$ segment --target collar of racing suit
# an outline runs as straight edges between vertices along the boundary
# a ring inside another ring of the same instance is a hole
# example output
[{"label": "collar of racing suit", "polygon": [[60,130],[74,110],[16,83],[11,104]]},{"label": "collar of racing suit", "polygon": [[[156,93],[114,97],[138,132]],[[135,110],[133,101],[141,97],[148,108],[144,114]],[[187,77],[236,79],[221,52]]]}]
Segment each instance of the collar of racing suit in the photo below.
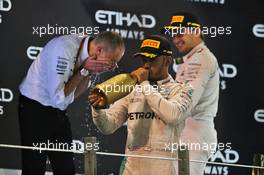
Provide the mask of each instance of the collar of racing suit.
[{"label": "collar of racing suit", "polygon": [[162,80],[157,81],[157,85],[160,86],[169,82],[174,82],[174,80],[171,76],[171,75],[168,74],[168,77]]}]

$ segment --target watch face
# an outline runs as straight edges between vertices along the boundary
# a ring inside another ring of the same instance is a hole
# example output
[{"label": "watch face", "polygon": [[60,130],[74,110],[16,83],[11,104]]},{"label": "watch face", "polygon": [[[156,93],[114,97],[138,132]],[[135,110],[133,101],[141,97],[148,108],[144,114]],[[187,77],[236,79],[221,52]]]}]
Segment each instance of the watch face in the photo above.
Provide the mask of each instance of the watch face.
[{"label": "watch face", "polygon": [[83,69],[82,68],[80,72],[82,76],[88,76],[89,75],[89,71],[84,68]]}]

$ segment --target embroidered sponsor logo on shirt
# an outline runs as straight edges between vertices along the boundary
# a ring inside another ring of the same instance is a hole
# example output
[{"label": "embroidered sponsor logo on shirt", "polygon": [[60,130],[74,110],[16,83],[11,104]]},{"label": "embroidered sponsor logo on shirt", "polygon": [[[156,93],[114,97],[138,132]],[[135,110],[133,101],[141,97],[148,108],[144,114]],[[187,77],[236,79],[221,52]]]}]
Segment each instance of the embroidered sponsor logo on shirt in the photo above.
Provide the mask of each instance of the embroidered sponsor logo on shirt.
[{"label": "embroidered sponsor logo on shirt", "polygon": [[164,88],[163,91],[160,92],[164,95],[167,95],[171,93],[172,89],[170,88]]},{"label": "embroidered sponsor logo on shirt", "polygon": [[57,60],[57,64],[56,68],[57,74],[58,74],[65,75],[63,74],[67,71],[68,65],[68,63],[69,59],[61,57],[58,57]]},{"label": "embroidered sponsor logo on shirt", "polygon": [[156,114],[153,112],[131,112],[133,113],[128,113],[127,118],[130,120],[147,119],[160,119],[159,117],[157,118]]}]

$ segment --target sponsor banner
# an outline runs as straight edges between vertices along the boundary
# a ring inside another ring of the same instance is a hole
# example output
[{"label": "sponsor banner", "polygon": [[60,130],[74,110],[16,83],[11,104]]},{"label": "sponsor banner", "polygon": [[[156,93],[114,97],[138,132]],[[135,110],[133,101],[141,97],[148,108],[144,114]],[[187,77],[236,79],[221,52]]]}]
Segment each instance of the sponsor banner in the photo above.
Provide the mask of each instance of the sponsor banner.
[{"label": "sponsor banner", "polygon": [[231,64],[221,64],[219,68],[220,80],[220,89],[222,90],[226,90],[228,86],[227,82],[230,80],[231,80],[237,76],[238,72],[237,67],[235,65]]},{"label": "sponsor banner", "polygon": [[7,103],[12,103],[13,99],[14,96],[12,91],[10,89],[4,88],[0,88],[0,117],[4,115],[5,111],[5,107],[4,104]]},{"label": "sponsor banner", "polygon": [[254,114],[254,119],[257,121],[255,122],[262,123],[263,125],[264,121],[264,109],[260,109],[256,110]]},{"label": "sponsor banner", "polygon": [[252,31],[255,37],[260,38],[264,38],[264,24],[255,24],[252,29]]},{"label": "sponsor banner", "polygon": [[[221,151],[219,150],[213,155],[210,157],[209,161],[216,162],[224,163],[235,164],[239,162],[239,158],[240,158],[239,154],[237,150],[229,149],[228,149]],[[231,167],[220,165],[207,164],[204,173],[206,175],[212,175],[210,174],[219,175],[231,175],[229,172],[229,168]]]},{"label": "sponsor banner", "polygon": [[109,31],[114,31],[120,34],[123,38],[127,39],[142,40],[145,38],[145,30],[153,29],[156,25],[156,19],[153,15],[149,14],[138,14],[131,12],[124,12],[118,11],[104,10],[100,9],[95,12],[95,20],[99,26],[99,24],[105,26],[106,30]]},{"label": "sponsor banner", "polygon": [[[0,0],[0,13],[3,12],[9,12],[12,8],[12,4],[11,0]],[[0,25],[3,21],[3,18],[1,14],[0,15]]]},{"label": "sponsor banner", "polygon": [[38,59],[37,58],[37,57],[43,48],[42,47],[34,46],[29,46],[27,49],[26,54],[27,52],[27,57],[32,60]]}]

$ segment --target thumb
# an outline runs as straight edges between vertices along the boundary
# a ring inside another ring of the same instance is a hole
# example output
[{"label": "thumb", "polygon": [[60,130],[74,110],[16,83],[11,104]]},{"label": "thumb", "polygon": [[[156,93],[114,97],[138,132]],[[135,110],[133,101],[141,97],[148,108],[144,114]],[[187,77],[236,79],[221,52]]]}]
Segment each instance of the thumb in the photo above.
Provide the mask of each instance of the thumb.
[{"label": "thumb", "polygon": [[138,78],[135,72],[131,72],[133,73],[130,73],[131,77],[138,83]]}]

